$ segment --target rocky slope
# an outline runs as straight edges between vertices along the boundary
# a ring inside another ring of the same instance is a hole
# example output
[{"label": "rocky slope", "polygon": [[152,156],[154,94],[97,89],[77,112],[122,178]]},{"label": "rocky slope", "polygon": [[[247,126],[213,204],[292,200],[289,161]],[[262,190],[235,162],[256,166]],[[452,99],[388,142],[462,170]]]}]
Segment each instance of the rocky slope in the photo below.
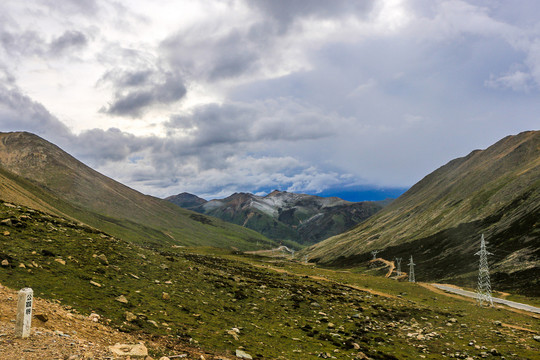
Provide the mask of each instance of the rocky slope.
[{"label": "rocky slope", "polygon": [[526,293],[540,295],[540,131],[531,131],[505,138],[485,150],[477,150],[462,158],[455,159],[428,175],[390,205],[370,219],[351,230],[315,245],[308,250],[310,257],[322,263],[344,266],[352,266],[364,263],[371,258],[370,250],[383,249],[381,256],[390,259],[397,257],[408,259],[412,254],[417,265],[417,278],[424,280],[442,279],[473,286],[477,275],[478,257],[474,255],[479,249],[480,237],[483,232],[488,242],[488,250],[494,254],[489,259],[495,287],[513,289]]},{"label": "rocky slope", "polygon": [[272,246],[274,242],[251,230],[186,210],[164,200],[142,194],[99,173],[85,165],[56,146],[33,134],[20,132],[18,133],[0,133],[0,191],[3,199],[80,221],[131,241],[156,246],[168,243],[187,245],[207,245],[227,247],[232,246],[243,249],[255,249],[257,243]]},{"label": "rocky slope", "polygon": [[171,246],[157,250],[136,245],[65,218],[52,216],[36,210],[0,201],[0,283],[12,289],[32,287],[37,298],[33,314],[47,314],[49,321],[32,320],[37,331],[26,341],[13,338],[14,293],[0,286],[0,359],[97,359],[126,358],[112,355],[108,346],[117,342],[144,342],[154,360],[166,355],[172,358],[233,360],[242,351],[257,359],[308,359],[322,358],[394,360],[398,359],[483,357],[488,353],[510,359],[534,359],[540,348],[540,343],[533,337],[540,333],[540,323],[529,314],[510,312],[502,308],[479,309],[472,303],[436,293],[417,284],[396,281],[379,276],[327,270],[274,258],[264,258],[216,248],[190,248]]},{"label": "rocky slope", "polygon": [[291,240],[305,244],[312,244],[345,231],[379,211],[383,207],[377,202],[364,202],[352,203],[336,197],[326,198],[304,194],[299,194],[276,190],[265,196],[261,196],[245,193],[236,193],[224,199],[207,201],[191,194],[184,193],[166,198],[169,201],[183,207],[255,230],[272,239],[283,240]]}]

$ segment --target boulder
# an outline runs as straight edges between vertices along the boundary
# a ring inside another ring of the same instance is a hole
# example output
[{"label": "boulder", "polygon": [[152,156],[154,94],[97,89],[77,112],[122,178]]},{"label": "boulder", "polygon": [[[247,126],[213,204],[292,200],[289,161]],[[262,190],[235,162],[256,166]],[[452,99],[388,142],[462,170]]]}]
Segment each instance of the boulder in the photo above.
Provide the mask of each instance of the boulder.
[{"label": "boulder", "polygon": [[237,358],[244,359],[253,359],[252,356],[242,350],[238,349],[237,348],[235,354]]},{"label": "boulder", "polygon": [[112,346],[109,346],[109,350],[115,355],[121,356],[144,357],[148,356],[148,351],[146,347],[142,344],[136,344],[134,345],[118,343]]},{"label": "boulder", "polygon": [[39,314],[35,314],[34,317],[42,322],[46,322],[48,321],[48,317],[47,315],[42,313],[37,313]]},{"label": "boulder", "polygon": [[120,297],[115,298],[115,300],[121,303],[126,304],[128,303],[128,299],[123,295],[118,296]]},{"label": "boulder", "polygon": [[127,311],[123,314],[125,315],[125,319],[130,322],[136,320],[137,318],[138,317],[134,314],[128,311]]},{"label": "boulder", "polygon": [[97,256],[98,261],[104,265],[109,265],[109,262],[105,254],[99,254],[101,255]]}]

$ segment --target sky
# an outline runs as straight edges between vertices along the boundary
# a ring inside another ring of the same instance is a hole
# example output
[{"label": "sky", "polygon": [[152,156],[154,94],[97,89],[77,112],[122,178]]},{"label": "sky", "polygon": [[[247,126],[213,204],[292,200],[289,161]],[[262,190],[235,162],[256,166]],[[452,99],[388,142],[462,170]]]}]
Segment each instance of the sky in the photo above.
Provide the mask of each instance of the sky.
[{"label": "sky", "polygon": [[161,197],[187,192],[209,199],[224,197],[238,191],[264,194],[274,189],[322,195],[342,194],[346,198],[399,193],[450,160],[487,147],[505,136],[540,127],[540,2],[534,0],[379,0],[375,1],[319,0],[84,0],[3,0],[0,4],[0,131],[29,131],[49,140],[96,170],[143,193]]}]

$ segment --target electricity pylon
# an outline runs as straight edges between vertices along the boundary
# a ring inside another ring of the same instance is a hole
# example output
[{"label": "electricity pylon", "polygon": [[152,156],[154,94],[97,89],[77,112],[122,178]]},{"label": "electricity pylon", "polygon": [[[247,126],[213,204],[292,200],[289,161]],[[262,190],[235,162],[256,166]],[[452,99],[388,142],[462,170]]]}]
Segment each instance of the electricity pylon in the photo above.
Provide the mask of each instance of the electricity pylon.
[{"label": "electricity pylon", "polygon": [[480,251],[474,254],[480,256],[479,269],[478,281],[477,290],[477,305],[482,306],[493,306],[488,264],[487,259],[487,255],[493,255],[486,250],[486,245],[484,237],[484,234],[482,234],[481,239]]},{"label": "electricity pylon", "polygon": [[401,276],[401,264],[402,258],[398,258],[396,257],[395,259],[397,263],[397,271],[396,269],[397,276]]},{"label": "electricity pylon", "polygon": [[374,250],[372,251],[371,252],[372,256],[373,254],[373,259],[371,260],[375,260],[376,259],[376,255],[383,250]]},{"label": "electricity pylon", "polygon": [[413,260],[413,256],[411,255],[409,264],[408,264],[410,268],[409,269],[409,273],[408,278],[409,276],[409,282],[415,282],[414,264]]}]

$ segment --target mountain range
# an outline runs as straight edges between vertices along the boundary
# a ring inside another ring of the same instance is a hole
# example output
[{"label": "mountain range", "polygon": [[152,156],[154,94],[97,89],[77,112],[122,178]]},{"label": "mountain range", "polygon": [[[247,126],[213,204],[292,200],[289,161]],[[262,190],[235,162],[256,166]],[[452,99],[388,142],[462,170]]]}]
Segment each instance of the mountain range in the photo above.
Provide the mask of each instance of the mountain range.
[{"label": "mountain range", "polygon": [[480,248],[480,236],[484,234],[491,254],[488,258],[492,279],[496,287],[540,295],[540,131],[527,131],[514,136],[508,136],[484,150],[476,150],[464,157],[453,160],[428,175],[388,206],[369,219],[350,230],[314,245],[305,251],[312,260],[322,264],[348,267],[363,264],[372,258],[371,250],[381,250],[378,256],[388,259],[402,258],[405,265],[412,255],[416,267],[416,277],[423,281],[436,280],[474,286],[478,272],[478,256],[474,255]]},{"label": "mountain range", "polygon": [[329,237],[343,232],[378,212],[384,206],[379,202],[349,202],[336,197],[325,198],[306,194],[300,194],[275,190],[264,197],[246,193],[236,193],[226,198],[207,201],[192,194],[184,193],[166,198],[166,200],[185,208],[255,230],[271,239],[282,240],[291,240],[303,244],[313,244]]},{"label": "mountain range", "polygon": [[112,235],[147,246],[159,247],[165,245],[206,245],[222,247],[235,247],[239,249],[254,249],[263,246],[271,247],[276,243],[266,238],[255,231],[181,208],[167,201],[143,194],[97,172],[79,161],[55,145],[35,135],[24,132],[0,133],[0,199],[78,221],[106,232]]}]

